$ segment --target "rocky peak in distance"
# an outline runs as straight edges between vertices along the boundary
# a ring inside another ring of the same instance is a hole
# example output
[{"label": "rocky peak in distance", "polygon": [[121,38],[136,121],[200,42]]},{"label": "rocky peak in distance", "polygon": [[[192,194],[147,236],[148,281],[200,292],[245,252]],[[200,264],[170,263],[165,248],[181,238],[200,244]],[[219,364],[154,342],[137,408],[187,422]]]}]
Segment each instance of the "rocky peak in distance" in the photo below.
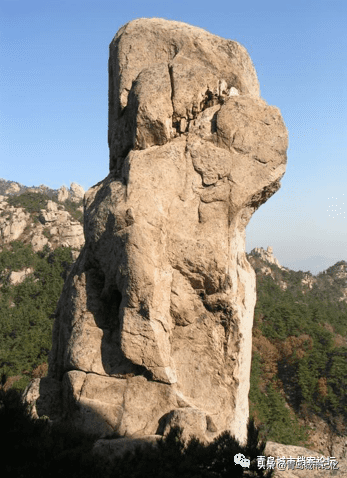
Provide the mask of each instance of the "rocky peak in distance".
[{"label": "rocky peak in distance", "polygon": [[75,183],[71,184],[70,191],[63,187],[58,190],[54,190],[42,185],[35,187],[28,187],[16,182],[0,179],[0,238],[1,244],[9,244],[13,241],[19,240],[25,244],[31,243],[34,252],[41,251],[45,246],[50,249],[54,249],[59,246],[72,247],[75,251],[75,257],[85,242],[82,222],[83,214],[83,203],[84,192],[83,188]]}]

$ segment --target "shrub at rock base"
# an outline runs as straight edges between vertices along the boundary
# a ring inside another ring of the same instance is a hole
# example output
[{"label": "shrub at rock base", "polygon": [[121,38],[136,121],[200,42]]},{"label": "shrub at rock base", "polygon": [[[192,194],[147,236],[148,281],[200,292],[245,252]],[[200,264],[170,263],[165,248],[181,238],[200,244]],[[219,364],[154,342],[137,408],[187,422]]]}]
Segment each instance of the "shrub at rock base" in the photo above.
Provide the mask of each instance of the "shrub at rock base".
[{"label": "shrub at rock base", "polygon": [[[4,438],[2,448],[3,463],[2,468],[3,476],[21,478],[36,478],[42,476],[60,476],[78,478],[98,477],[109,478],[143,478],[147,477],[166,478],[177,477],[190,478],[263,477],[270,478],[274,472],[270,470],[257,470],[256,457],[264,454],[265,442],[258,444],[258,433],[252,420],[248,422],[248,443],[243,447],[226,431],[208,445],[204,445],[195,438],[186,443],[182,439],[182,429],[174,427],[165,438],[159,440],[156,445],[147,444],[143,447],[137,447],[134,452],[127,452],[111,465],[94,456],[91,452],[95,437],[85,435],[67,424],[51,423],[45,419],[34,420],[30,417],[18,391],[13,389],[6,391],[0,388],[0,428]],[[245,469],[233,462],[235,453],[243,453],[251,462],[250,469]]]}]

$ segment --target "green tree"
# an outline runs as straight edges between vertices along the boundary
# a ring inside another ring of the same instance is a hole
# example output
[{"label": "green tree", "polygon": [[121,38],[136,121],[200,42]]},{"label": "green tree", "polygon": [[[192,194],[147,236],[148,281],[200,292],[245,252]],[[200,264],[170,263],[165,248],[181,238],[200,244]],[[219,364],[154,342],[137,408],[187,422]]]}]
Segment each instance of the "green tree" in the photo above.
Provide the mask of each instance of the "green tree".
[{"label": "green tree", "polygon": [[12,243],[12,249],[4,249],[0,254],[0,264],[3,269],[17,270],[27,266],[34,266],[34,274],[26,278],[22,283],[15,285],[10,285],[5,276],[3,276],[0,298],[0,375],[4,374],[9,377],[14,376],[21,378],[12,386],[19,389],[25,387],[30,380],[31,373],[40,364],[47,363],[49,351],[51,347],[53,321],[52,317],[62,290],[64,279],[72,263],[71,248],[59,248],[52,252],[34,253],[31,247],[18,243]]}]

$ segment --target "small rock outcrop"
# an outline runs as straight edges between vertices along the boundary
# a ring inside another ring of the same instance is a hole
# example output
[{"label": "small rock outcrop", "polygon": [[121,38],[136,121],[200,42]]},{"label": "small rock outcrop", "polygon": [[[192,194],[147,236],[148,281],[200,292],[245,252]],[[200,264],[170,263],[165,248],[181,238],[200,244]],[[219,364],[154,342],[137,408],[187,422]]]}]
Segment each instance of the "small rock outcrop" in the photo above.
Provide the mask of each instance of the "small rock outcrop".
[{"label": "small rock outcrop", "polygon": [[84,197],[85,192],[82,186],[78,185],[78,184],[73,182],[70,186],[70,190],[69,190],[64,186],[63,186],[58,190],[57,194],[58,202],[64,202],[69,199],[73,202],[80,202]]},{"label": "small rock outcrop", "polygon": [[[316,279],[309,273],[305,273],[304,277],[301,281],[301,282],[305,289],[307,289],[306,288],[310,290],[312,289],[314,284],[317,283],[317,279]],[[307,291],[303,290],[303,294],[307,293],[305,292]]]},{"label": "small rock outcrop", "polygon": [[58,191],[58,201],[61,202],[65,202],[69,197],[69,192],[65,186],[61,186],[61,187]]},{"label": "small rock outcrop", "polygon": [[16,240],[22,235],[27,225],[30,220],[30,214],[25,212],[23,208],[17,208],[9,205],[7,202],[6,196],[0,196],[0,239],[2,243],[6,244]]},{"label": "small rock outcrop", "polygon": [[41,223],[47,228],[51,237],[51,242],[56,245],[61,245],[67,247],[71,247],[79,249],[84,245],[84,239],[83,226],[77,221],[73,221],[68,211],[63,210],[59,210],[57,203],[52,201],[48,201],[46,209],[42,209],[40,217]]},{"label": "small rock outcrop", "polygon": [[12,183],[11,183],[9,187],[6,189],[5,194],[11,194],[16,193],[20,191],[20,186],[14,182]]},{"label": "small rock outcrop", "polygon": [[82,200],[83,200],[85,192],[82,186],[78,185],[78,184],[73,182],[70,186],[70,192],[71,200],[74,202],[79,202]]},{"label": "small rock outcrop", "polygon": [[334,476],[341,478],[347,478],[347,461],[332,455],[324,455],[306,448],[297,446],[284,445],[269,441],[266,445],[264,452],[267,456],[264,461],[265,469],[272,466],[275,471],[274,478],[305,478],[309,476],[313,478],[320,478]]},{"label": "small rock outcrop", "polygon": [[282,266],[281,265],[277,259],[273,254],[273,248],[269,245],[265,251],[262,247],[257,247],[252,250],[250,254],[252,254],[260,257],[262,260],[275,265],[281,269],[282,270],[286,270],[286,268]]},{"label": "small rock outcrop", "polygon": [[125,437],[154,439],[165,434],[175,425],[183,426],[185,437],[194,435],[207,442],[227,428],[242,442],[246,440],[253,315],[256,298],[255,274],[245,255],[245,228],[254,212],[279,189],[286,166],[287,132],[279,110],[259,97],[259,84],[252,62],[243,46],[184,23],[152,18],[135,20],[121,28],[110,45],[109,74],[109,125],[110,175],[86,192],[84,228],[86,243],[66,282],[56,312],[48,377],[28,386],[24,398],[33,404],[33,413],[54,416],[61,410],[61,419],[70,421],[83,430],[105,434],[116,431]]},{"label": "small rock outcrop", "polygon": [[16,285],[22,283],[25,279],[27,277],[33,273],[35,269],[31,268],[26,268],[20,271],[12,271],[9,275],[9,283],[12,285]]},{"label": "small rock outcrop", "polygon": [[84,233],[82,224],[78,221],[73,219],[69,212],[65,210],[63,206],[58,204],[48,199],[46,208],[42,209],[38,218],[34,218],[25,208],[12,206],[8,202],[8,196],[0,196],[0,244],[9,244],[13,241],[20,240],[25,243],[31,243],[34,252],[41,251],[47,244],[52,250],[60,246],[69,247],[80,250],[84,244]]}]

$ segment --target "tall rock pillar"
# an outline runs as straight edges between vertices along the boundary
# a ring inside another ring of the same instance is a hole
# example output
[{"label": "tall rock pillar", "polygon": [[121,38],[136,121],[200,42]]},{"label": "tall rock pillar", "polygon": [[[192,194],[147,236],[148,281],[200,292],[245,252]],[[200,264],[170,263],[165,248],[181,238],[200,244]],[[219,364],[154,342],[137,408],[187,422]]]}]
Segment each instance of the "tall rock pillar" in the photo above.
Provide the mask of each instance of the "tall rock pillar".
[{"label": "tall rock pillar", "polygon": [[109,71],[109,126],[110,174],[85,194],[85,245],[65,285],[56,312],[48,377],[30,386],[25,397],[40,393],[35,411],[49,415],[50,405],[56,416],[71,420],[86,431],[105,433],[116,430],[124,436],[139,437],[164,434],[174,425],[183,426],[185,434],[211,440],[224,430],[230,430],[241,443],[246,440],[253,315],[256,298],[255,273],[245,257],[245,228],[255,210],[277,191],[286,166],[287,132],[279,110],[260,99],[258,79],[252,62],[243,46],[184,23],[153,18],[134,20],[122,27],[110,44]]}]

